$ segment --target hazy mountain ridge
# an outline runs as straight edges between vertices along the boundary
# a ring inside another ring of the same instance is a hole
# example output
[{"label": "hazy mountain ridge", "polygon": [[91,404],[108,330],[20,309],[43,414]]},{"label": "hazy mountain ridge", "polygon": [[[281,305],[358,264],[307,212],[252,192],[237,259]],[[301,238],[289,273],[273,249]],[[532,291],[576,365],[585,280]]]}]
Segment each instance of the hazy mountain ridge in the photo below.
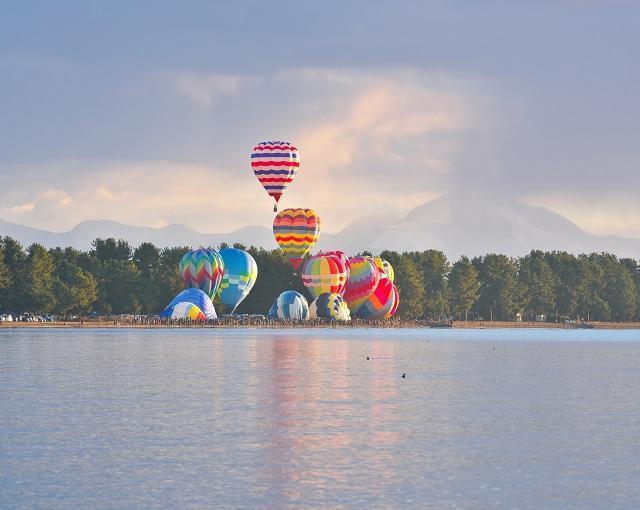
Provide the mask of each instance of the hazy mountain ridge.
[{"label": "hazy mountain ridge", "polygon": [[[610,252],[622,257],[640,257],[640,240],[613,236],[599,236],[587,233],[566,218],[545,208],[529,206],[518,202],[465,192],[446,195],[417,207],[403,217],[379,215],[358,219],[336,234],[322,233],[316,249],[341,249],[350,254],[365,250],[376,253],[386,249],[400,251],[434,249],[443,250],[450,259],[456,259],[462,254],[473,256],[494,252],[514,256],[526,254],[532,249],[567,251],[571,253]],[[215,246],[222,242],[259,246],[270,249],[276,247],[271,228],[266,226],[249,226],[227,233],[201,233],[183,225],[170,225],[162,228],[134,227],[111,221],[84,221],[69,231],[57,233],[13,224],[0,220],[0,235],[10,235],[26,246],[36,241],[47,247],[70,246],[83,250],[90,249],[93,239],[112,237],[126,239],[134,247],[147,240],[159,247],[176,246]]]}]

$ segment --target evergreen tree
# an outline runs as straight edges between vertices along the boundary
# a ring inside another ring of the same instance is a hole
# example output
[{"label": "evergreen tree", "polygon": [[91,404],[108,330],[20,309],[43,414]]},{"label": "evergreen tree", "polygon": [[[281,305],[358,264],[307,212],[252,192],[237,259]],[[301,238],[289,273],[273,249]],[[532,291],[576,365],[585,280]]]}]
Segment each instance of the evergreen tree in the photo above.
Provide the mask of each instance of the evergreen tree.
[{"label": "evergreen tree", "polygon": [[10,274],[9,269],[5,261],[4,256],[4,248],[2,242],[0,242],[0,311],[3,311],[8,308],[8,293],[10,288],[11,282]]},{"label": "evergreen tree", "polygon": [[478,280],[478,272],[466,256],[462,256],[460,260],[453,264],[449,278],[449,282],[451,291],[451,309],[459,318],[466,317],[468,313],[476,302],[479,296],[480,290],[480,284]]},{"label": "evergreen tree", "polygon": [[451,270],[451,265],[443,252],[436,250],[427,250],[417,255],[418,263],[422,270],[425,289],[425,302],[427,315],[433,318],[449,313],[450,291],[449,286],[448,275]]},{"label": "evergreen tree", "polygon": [[484,319],[505,320],[514,320],[520,305],[519,300],[520,296],[517,275],[518,268],[515,261],[503,255],[490,254],[483,257],[475,258],[472,263],[478,271],[479,279],[481,283],[479,296],[476,308]]},{"label": "evergreen tree", "polygon": [[397,313],[400,316],[414,318],[418,318],[424,315],[424,308],[425,302],[424,297],[424,286],[421,273],[416,266],[415,262],[409,254],[405,254],[399,258],[394,268],[395,272],[395,283],[398,289],[400,300],[400,304]]},{"label": "evergreen tree", "polygon": [[519,277],[525,291],[524,305],[526,310],[533,314],[541,314],[550,315],[555,311],[556,283],[554,274],[544,256],[543,252],[539,251],[533,251],[520,261],[520,270]]}]

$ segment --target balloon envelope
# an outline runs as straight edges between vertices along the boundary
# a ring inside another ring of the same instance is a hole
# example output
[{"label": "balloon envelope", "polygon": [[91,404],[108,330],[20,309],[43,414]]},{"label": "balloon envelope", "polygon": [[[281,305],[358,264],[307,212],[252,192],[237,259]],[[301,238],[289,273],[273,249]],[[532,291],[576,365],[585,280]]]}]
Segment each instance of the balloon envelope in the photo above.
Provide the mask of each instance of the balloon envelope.
[{"label": "balloon envelope", "polygon": [[302,294],[290,290],[280,294],[272,306],[268,314],[269,318],[306,320],[309,316],[309,309],[307,301]]},{"label": "balloon envelope", "polygon": [[374,291],[364,302],[358,309],[355,314],[358,318],[374,320],[383,319],[392,310],[395,300],[394,285],[386,275],[381,277],[377,286]]},{"label": "balloon envelope", "polygon": [[320,217],[311,209],[296,209],[288,208],[277,214],[273,223],[273,230],[276,241],[295,269],[299,267],[304,257],[318,240],[320,231]]},{"label": "balloon envelope", "polygon": [[399,305],[400,299],[398,290],[396,286],[394,284],[393,288],[394,294],[394,302],[393,306],[389,312],[385,315],[384,319],[394,316],[397,311]]},{"label": "balloon envelope", "polygon": [[351,319],[349,309],[342,296],[336,293],[323,293],[316,298],[309,306],[309,318],[323,318],[337,320],[347,321]]},{"label": "balloon envelope", "polygon": [[213,319],[217,318],[215,310],[212,302],[208,295],[199,289],[193,288],[189,288],[181,292],[171,301],[160,315],[162,318],[170,318],[173,312],[175,306],[179,303],[189,303],[195,305],[204,315],[206,319]]},{"label": "balloon envelope", "polygon": [[267,192],[277,203],[285,190],[297,173],[300,164],[298,150],[293,144],[283,141],[269,141],[262,142],[255,146],[251,155],[251,165],[254,172],[259,181]]},{"label": "balloon envelope", "polygon": [[257,279],[258,273],[258,268],[254,258],[246,251],[234,248],[226,248],[219,251],[224,263],[225,271],[220,285],[219,292],[220,297],[223,304],[231,309],[232,314],[237,307],[246,297],[253,287]]},{"label": "balloon envelope", "polygon": [[331,255],[317,255],[307,260],[304,265],[302,271],[302,283],[307,289],[312,298],[316,298],[324,293],[341,293],[346,285],[347,275],[347,270],[345,265],[337,256]]},{"label": "balloon envelope", "polygon": [[170,309],[170,313],[169,317],[172,319],[178,319],[187,318],[193,320],[206,320],[204,313],[195,305],[191,303],[187,302],[180,302],[173,305]]},{"label": "balloon envelope", "polygon": [[224,263],[222,258],[216,250],[200,248],[188,252],[183,256],[179,264],[179,270],[181,278],[186,288],[197,288],[203,291],[211,298],[215,296],[223,276],[224,270]]},{"label": "balloon envelope", "polygon": [[377,255],[374,259],[376,265],[381,273],[384,273],[393,283],[394,279],[394,272],[393,268],[389,262],[385,260],[378,256]]},{"label": "balloon envelope", "polygon": [[344,293],[344,298],[353,316],[354,314],[373,292],[377,286],[380,279],[380,273],[373,261],[365,257],[353,257],[348,260],[349,268],[349,274]]}]

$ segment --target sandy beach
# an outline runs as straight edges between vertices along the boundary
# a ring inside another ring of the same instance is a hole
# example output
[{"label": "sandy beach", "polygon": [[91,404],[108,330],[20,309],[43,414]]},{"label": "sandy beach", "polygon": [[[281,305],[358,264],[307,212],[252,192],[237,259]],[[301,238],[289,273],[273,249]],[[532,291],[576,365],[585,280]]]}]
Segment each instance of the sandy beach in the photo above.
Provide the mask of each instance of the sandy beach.
[{"label": "sandy beach", "polygon": [[[240,321],[197,322],[189,323],[142,323],[124,320],[114,321],[96,320],[98,321],[16,322],[0,322],[0,329],[36,328],[40,329],[61,328],[99,328],[103,329],[120,328],[137,328],[141,329],[172,328],[250,328],[280,329],[301,328],[392,328],[400,329],[409,328],[428,328],[441,327],[436,323],[429,323],[425,321],[393,322],[371,322],[361,321],[349,323],[312,321],[294,322],[260,322],[244,323]],[[640,322],[597,322],[585,324],[567,324],[548,322],[482,321],[454,321],[452,327],[462,329],[640,329]]]}]

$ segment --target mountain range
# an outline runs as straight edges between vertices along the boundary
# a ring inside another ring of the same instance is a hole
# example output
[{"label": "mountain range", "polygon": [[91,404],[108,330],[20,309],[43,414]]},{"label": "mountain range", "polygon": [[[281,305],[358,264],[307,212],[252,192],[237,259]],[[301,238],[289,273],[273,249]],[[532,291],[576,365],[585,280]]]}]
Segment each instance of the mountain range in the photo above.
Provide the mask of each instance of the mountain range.
[{"label": "mountain range", "polygon": [[[498,199],[492,196],[464,192],[448,194],[417,207],[404,216],[380,214],[358,219],[336,234],[322,233],[316,249],[340,249],[351,254],[366,250],[376,253],[386,249],[401,251],[435,249],[442,250],[453,261],[463,254],[471,256],[493,253],[501,253],[511,256],[519,256],[527,253],[532,249],[567,251],[571,253],[610,252],[622,257],[640,258],[640,239],[594,235],[583,230],[566,218],[545,208],[526,205],[514,200]],[[249,226],[227,233],[201,233],[183,225],[170,225],[162,228],[136,227],[112,221],[100,220],[83,221],[69,231],[57,233],[0,221],[0,235],[12,236],[26,246],[36,241],[46,247],[69,246],[84,250],[91,249],[91,242],[97,237],[125,239],[134,247],[147,240],[159,247],[176,246],[216,246],[222,242],[259,246],[269,249],[276,247],[271,229],[265,226]]]}]

